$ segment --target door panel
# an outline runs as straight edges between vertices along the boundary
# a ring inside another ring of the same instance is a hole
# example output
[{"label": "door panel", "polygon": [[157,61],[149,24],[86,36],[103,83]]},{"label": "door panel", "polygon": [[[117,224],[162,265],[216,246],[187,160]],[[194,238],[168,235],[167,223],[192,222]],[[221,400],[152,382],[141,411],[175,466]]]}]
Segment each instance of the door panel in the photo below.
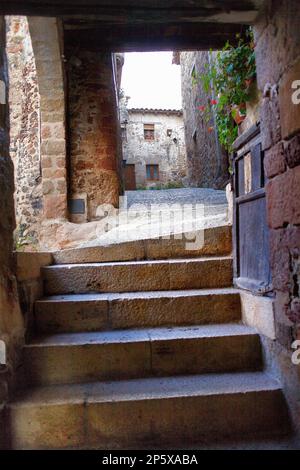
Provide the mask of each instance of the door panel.
[{"label": "door panel", "polygon": [[135,169],[135,165],[133,164],[126,164],[125,167],[125,190],[136,190],[136,182]]},{"label": "door panel", "polygon": [[261,149],[261,143],[259,127],[254,125],[252,132],[248,131],[245,136],[241,136],[236,142],[233,158],[234,213],[233,235],[234,241],[235,265],[234,279],[237,286],[263,294],[272,291],[269,257],[269,230],[267,225],[265,187],[265,180],[263,166],[264,153]]}]

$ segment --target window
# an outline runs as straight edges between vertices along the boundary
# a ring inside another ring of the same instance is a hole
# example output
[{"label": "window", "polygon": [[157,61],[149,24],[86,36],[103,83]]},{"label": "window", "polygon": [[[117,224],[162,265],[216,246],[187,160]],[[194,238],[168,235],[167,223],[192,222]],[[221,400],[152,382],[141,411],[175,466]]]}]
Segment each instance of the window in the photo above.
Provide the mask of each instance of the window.
[{"label": "window", "polygon": [[147,140],[154,140],[154,124],[144,124],[144,139]]},{"label": "window", "polygon": [[127,142],[127,129],[124,125],[124,127],[121,127],[121,136],[123,141],[126,142]]},{"label": "window", "polygon": [[146,172],[147,180],[150,180],[155,181],[159,180],[159,165],[151,164],[147,165],[146,166]]},{"label": "window", "polygon": [[172,129],[167,129],[167,136],[170,137],[172,136]]}]

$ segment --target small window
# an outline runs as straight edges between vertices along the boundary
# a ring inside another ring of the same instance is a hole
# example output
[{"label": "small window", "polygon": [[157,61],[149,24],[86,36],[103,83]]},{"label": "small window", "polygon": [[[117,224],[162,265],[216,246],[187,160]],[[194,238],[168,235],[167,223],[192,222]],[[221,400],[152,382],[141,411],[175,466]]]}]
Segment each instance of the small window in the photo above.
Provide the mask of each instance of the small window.
[{"label": "small window", "polygon": [[144,139],[147,140],[154,140],[154,124],[144,124]]},{"label": "small window", "polygon": [[151,165],[146,165],[146,172],[147,180],[151,181],[155,181],[159,180],[159,165],[149,164]]},{"label": "small window", "polygon": [[172,136],[172,129],[167,129],[167,136],[170,137]]}]

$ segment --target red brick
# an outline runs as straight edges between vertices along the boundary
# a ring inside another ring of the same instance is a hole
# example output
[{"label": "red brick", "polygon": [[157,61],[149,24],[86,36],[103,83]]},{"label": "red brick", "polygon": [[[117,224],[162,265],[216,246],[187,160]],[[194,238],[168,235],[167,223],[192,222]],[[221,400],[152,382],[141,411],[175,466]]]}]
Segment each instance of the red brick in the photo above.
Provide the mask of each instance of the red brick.
[{"label": "red brick", "polygon": [[52,166],[52,161],[51,157],[42,157],[42,167],[45,168],[51,168]]},{"label": "red brick", "polygon": [[43,126],[42,127],[41,136],[43,139],[47,139],[51,137],[51,130],[50,126],[45,125]]},{"label": "red brick", "polygon": [[66,196],[64,195],[58,194],[60,195],[48,195],[44,197],[44,214],[45,218],[50,219],[65,218],[66,216]]},{"label": "red brick", "polygon": [[56,157],[55,163],[56,161],[56,166],[59,168],[65,168],[66,166],[66,161],[65,157],[58,157],[57,159]]}]

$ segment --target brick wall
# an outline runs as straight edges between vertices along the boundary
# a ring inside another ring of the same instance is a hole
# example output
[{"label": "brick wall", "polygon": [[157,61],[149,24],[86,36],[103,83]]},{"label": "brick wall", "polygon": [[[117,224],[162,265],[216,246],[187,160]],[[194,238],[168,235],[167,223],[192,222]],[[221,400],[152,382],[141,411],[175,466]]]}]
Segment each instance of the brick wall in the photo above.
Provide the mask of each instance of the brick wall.
[{"label": "brick wall", "polygon": [[96,218],[97,207],[102,204],[108,203],[118,207],[119,185],[119,144],[118,140],[119,130],[115,78],[114,78],[112,57],[111,53],[102,53],[80,49],[75,50],[69,49],[68,54],[68,78],[69,112],[70,164],[70,181],[71,197],[86,199],[87,203],[87,220],[92,220]]},{"label": "brick wall", "polygon": [[192,75],[193,69],[197,75],[205,72],[205,65],[209,63],[209,52],[204,51],[200,52],[181,52],[180,56],[182,85],[183,111],[184,115],[186,148],[187,153],[188,179],[190,185],[202,187],[210,187],[223,190],[229,178],[228,171],[228,161],[226,155],[220,148],[216,135],[215,129],[210,133],[208,127],[214,126],[214,122],[210,123],[206,123],[198,107],[203,105],[206,106],[208,101],[211,97],[204,91],[200,80],[192,86]]},{"label": "brick wall", "polygon": [[265,170],[268,181],[266,187],[268,222],[270,229],[270,252],[273,283],[276,296],[275,301],[276,344],[271,347],[276,349],[276,360],[280,363],[283,382],[291,405],[296,409],[295,414],[300,412],[297,402],[299,396],[300,372],[299,367],[291,364],[292,342],[299,336],[300,318],[300,157],[300,106],[292,103],[292,82],[300,78],[300,17],[299,2],[295,0],[280,1],[276,0],[268,3],[267,10],[255,27],[256,54],[258,86],[263,95],[261,109],[262,146],[265,153]]},{"label": "brick wall", "polygon": [[15,172],[15,197],[16,219],[17,226],[16,239],[18,246],[22,243],[22,248],[38,244],[38,228],[42,215],[42,191],[40,157],[40,101],[35,63],[29,31],[26,17],[16,16],[6,17],[7,35],[7,54],[8,58],[10,91],[9,95],[10,109],[10,154],[14,164]]}]

